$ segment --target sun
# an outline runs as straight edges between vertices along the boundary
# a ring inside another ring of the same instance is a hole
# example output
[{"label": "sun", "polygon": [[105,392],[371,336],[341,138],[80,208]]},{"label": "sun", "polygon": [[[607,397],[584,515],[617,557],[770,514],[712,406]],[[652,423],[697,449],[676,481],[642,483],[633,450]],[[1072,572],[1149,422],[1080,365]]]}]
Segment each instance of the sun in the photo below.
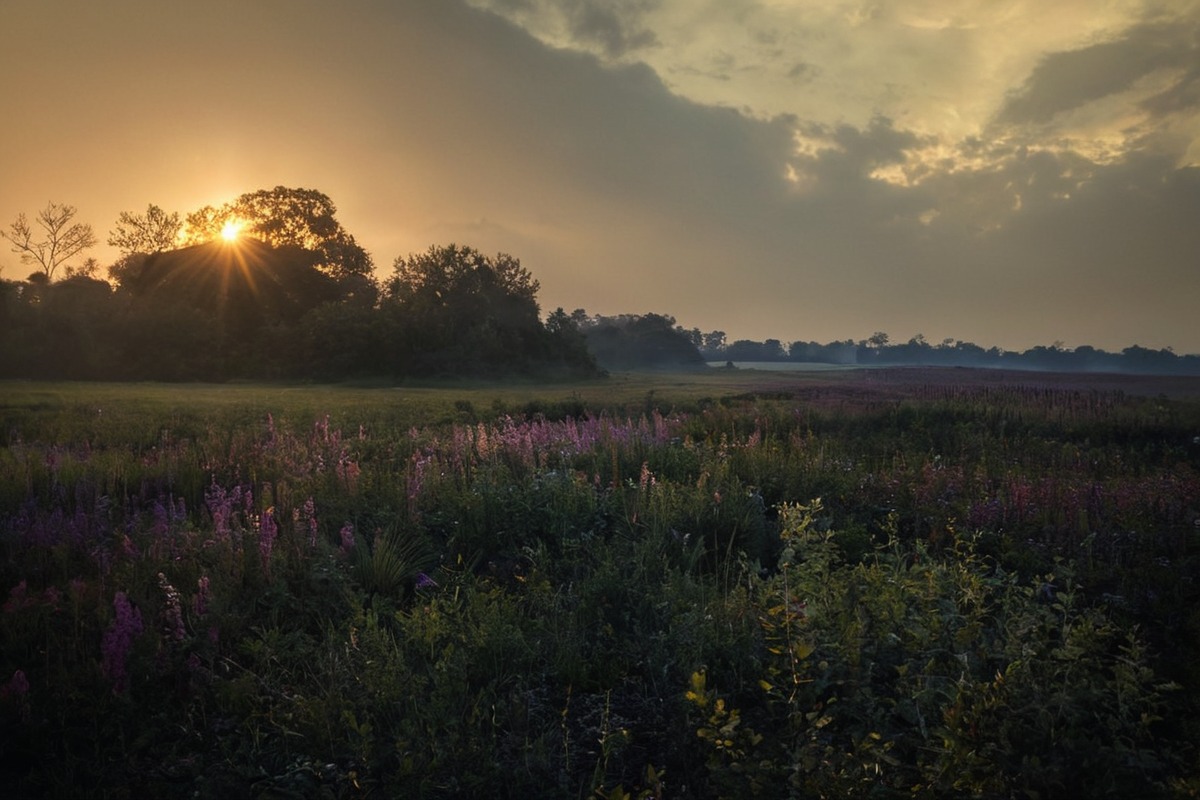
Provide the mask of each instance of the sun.
[{"label": "sun", "polygon": [[243,227],[244,223],[232,220],[225,223],[221,230],[221,236],[224,241],[228,243],[235,242],[238,238]]}]

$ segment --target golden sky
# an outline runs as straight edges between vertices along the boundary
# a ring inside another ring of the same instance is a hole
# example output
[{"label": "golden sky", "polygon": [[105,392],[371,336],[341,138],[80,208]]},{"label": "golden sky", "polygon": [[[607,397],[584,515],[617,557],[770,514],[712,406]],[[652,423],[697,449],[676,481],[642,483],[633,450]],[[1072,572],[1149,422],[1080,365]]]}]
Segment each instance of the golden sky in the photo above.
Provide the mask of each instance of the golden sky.
[{"label": "golden sky", "polygon": [[[0,73],[6,77],[5,123],[0,126],[0,224],[54,202],[71,203],[104,240],[122,211],[142,212],[151,203],[182,213],[275,185],[322,190],[338,205],[340,219],[386,273],[395,257],[450,242],[514,254],[540,281],[542,310],[584,308],[593,313],[666,313],[687,327],[724,330],[733,338],[829,341],[864,338],[881,329],[900,342],[918,333],[1016,350],[1057,341],[1117,350],[1133,344],[1200,351],[1200,2],[843,1],[839,0],[242,0],[181,4],[132,0],[0,0]],[[5,249],[0,251],[4,278],[23,278],[29,269]],[[90,254],[109,262],[115,254],[100,246]]]}]

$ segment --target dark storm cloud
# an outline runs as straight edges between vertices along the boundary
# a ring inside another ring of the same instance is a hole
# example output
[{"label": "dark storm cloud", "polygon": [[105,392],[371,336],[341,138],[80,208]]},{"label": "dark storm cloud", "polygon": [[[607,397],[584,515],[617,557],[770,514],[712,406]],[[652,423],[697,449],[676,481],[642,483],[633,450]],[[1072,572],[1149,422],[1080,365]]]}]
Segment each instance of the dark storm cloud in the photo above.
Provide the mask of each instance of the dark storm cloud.
[{"label": "dark storm cloud", "polygon": [[541,47],[520,30],[484,16],[463,22],[458,29],[488,73],[478,75],[477,116],[484,124],[461,135],[501,147],[495,155],[526,165],[530,179],[552,178],[607,196],[614,202],[658,208],[663,213],[692,213],[706,209],[737,216],[771,198],[777,200],[785,193],[784,170],[792,148],[793,121],[783,118],[764,120],[750,118],[731,109],[699,105],[673,95],[658,76],[644,64],[605,66],[593,56]]},{"label": "dark storm cloud", "polygon": [[[1157,116],[1163,116],[1200,109],[1200,66],[1194,66],[1169,88],[1143,101],[1141,107]],[[1200,51],[1194,54],[1196,64],[1200,64]]]},{"label": "dark storm cloud", "polygon": [[1060,113],[1072,110],[1093,101],[1128,90],[1140,79],[1155,71],[1165,69],[1185,69],[1193,74],[1163,94],[1174,96],[1179,89],[1186,93],[1194,81],[1198,54],[1195,27],[1157,24],[1137,27],[1119,39],[1071,51],[1051,54],[1042,60],[1019,91],[1013,94],[997,115],[1001,123],[1045,123]]},{"label": "dark storm cloud", "polygon": [[575,0],[566,4],[565,10],[570,21],[571,32],[579,41],[596,43],[608,57],[620,57],[631,51],[642,49],[657,44],[657,37],[653,32],[638,25],[638,20],[643,13],[657,4],[654,0],[638,0],[622,2],[611,0]]},{"label": "dark storm cloud", "polygon": [[608,58],[618,59],[632,52],[655,46],[659,43],[656,34],[642,24],[643,17],[661,4],[662,0],[473,0],[473,4],[510,18],[519,20],[560,21],[573,45],[597,51]]},{"label": "dark storm cloud", "polygon": [[830,145],[813,158],[810,166],[816,172],[825,175],[826,179],[852,175],[865,176],[880,167],[903,163],[908,159],[908,152],[931,141],[929,137],[922,137],[910,131],[898,130],[891,119],[877,115],[862,129],[849,125],[842,125],[832,128],[817,124],[801,125],[803,135],[828,141]]}]

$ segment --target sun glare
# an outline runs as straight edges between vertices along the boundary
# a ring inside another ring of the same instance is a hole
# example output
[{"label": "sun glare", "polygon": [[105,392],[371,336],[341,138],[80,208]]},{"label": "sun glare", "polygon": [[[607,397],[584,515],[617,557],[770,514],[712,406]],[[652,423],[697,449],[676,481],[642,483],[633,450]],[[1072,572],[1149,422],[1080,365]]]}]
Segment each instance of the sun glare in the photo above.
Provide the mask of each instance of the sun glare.
[{"label": "sun glare", "polygon": [[230,221],[225,223],[221,231],[221,236],[224,241],[231,243],[237,240],[243,226],[240,222]]}]

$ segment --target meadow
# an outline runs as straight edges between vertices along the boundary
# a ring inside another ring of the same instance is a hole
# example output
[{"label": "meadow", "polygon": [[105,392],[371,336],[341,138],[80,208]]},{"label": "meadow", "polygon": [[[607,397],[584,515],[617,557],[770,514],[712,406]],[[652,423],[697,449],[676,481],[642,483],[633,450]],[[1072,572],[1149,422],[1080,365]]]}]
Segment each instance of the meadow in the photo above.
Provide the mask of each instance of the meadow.
[{"label": "meadow", "polygon": [[0,779],[8,797],[312,798],[1195,797],[1200,791],[1200,379],[936,369],[880,369],[782,373],[741,370],[631,375],[562,384],[359,386],[0,383]]}]

